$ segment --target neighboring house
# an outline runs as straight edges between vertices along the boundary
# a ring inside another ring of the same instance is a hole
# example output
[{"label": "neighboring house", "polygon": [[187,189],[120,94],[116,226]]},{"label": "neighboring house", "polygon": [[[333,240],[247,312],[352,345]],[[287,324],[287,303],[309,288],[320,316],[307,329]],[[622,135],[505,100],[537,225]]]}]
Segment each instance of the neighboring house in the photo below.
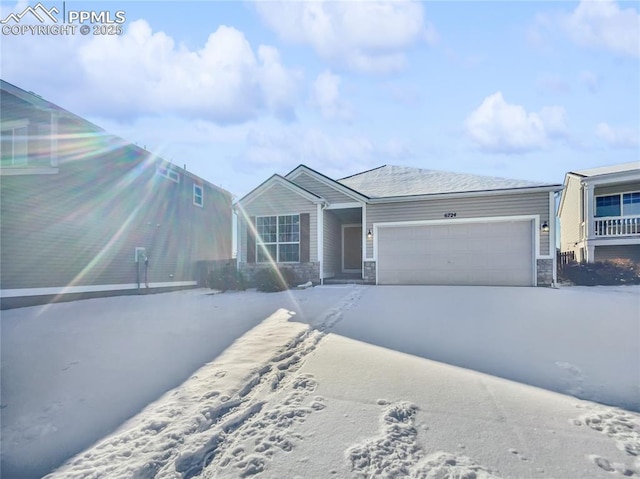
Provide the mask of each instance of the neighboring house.
[{"label": "neighboring house", "polygon": [[129,292],[172,289],[195,286],[198,278],[197,261],[231,259],[232,227],[232,199],[230,193],[142,149],[108,133],[95,125],[31,93],[1,81],[1,125],[2,135],[0,173],[0,251],[1,255],[0,294],[3,308],[97,295],[125,294]]},{"label": "neighboring house", "polygon": [[250,279],[257,268],[266,267],[271,261],[295,269],[301,281],[322,282],[327,278],[356,277],[373,284],[449,284],[472,285],[551,285],[555,279],[555,193],[562,189],[559,185],[394,166],[384,166],[336,181],[301,164],[285,176],[274,175],[237,202],[235,208],[238,215],[238,266]]},{"label": "neighboring house", "polygon": [[570,172],[566,174],[558,215],[560,220],[561,234],[561,252],[574,252],[576,260],[580,262],[591,262],[622,258],[640,262],[640,162],[629,163]]}]

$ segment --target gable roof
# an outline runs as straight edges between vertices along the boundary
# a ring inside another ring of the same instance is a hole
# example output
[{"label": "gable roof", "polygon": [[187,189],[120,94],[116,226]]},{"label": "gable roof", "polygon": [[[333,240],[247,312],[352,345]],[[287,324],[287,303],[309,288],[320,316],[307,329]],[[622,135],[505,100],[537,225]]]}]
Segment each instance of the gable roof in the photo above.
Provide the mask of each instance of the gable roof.
[{"label": "gable roof", "polygon": [[628,163],[593,168],[589,169],[579,170],[568,172],[577,176],[586,177],[599,176],[612,174],[628,172],[636,170],[640,170],[640,162],[632,162]]},{"label": "gable roof", "polygon": [[305,198],[314,203],[323,203],[324,199],[294,183],[281,175],[274,174],[235,203],[237,206],[245,207],[256,199],[262,194],[273,186],[278,184]]},{"label": "gable roof", "polygon": [[434,195],[438,194],[479,192],[544,187],[555,187],[559,190],[562,185],[554,185],[546,183],[467,174],[389,165],[386,165],[338,180],[339,183],[359,191],[372,198],[386,198],[403,196]]},{"label": "gable roof", "polygon": [[369,198],[367,195],[347,185],[343,184],[303,164],[301,164],[284,176],[287,180],[293,180],[301,174],[305,173],[309,175],[328,186],[356,200],[365,201]]}]

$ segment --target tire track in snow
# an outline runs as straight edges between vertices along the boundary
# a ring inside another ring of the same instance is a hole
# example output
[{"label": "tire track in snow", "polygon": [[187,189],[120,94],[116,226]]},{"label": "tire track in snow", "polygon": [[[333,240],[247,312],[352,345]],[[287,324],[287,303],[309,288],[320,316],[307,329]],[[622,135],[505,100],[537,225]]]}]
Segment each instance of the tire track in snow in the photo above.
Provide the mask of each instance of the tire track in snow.
[{"label": "tire track in snow", "polygon": [[[168,393],[126,424],[118,431],[83,453],[79,454],[46,478],[51,479],[99,478],[174,479],[190,479],[204,473],[210,464],[239,467],[241,478],[261,472],[275,449],[289,450],[295,445],[281,433],[311,413],[324,408],[323,398],[317,397],[309,408],[301,404],[315,389],[315,379],[305,376],[295,377],[308,354],[312,353],[331,328],[343,318],[343,313],[354,306],[367,288],[355,285],[352,292],[336,306],[308,327],[288,321],[289,315],[270,318],[254,329],[254,334],[239,339],[220,359],[206,365],[180,387]],[[273,342],[273,337],[285,339],[286,343],[265,359],[263,364],[246,373],[237,371],[247,353],[255,351],[252,345],[265,347],[266,337]],[[258,428],[271,433],[258,437],[258,447],[246,454],[237,444],[257,434]],[[293,391],[282,404],[265,411],[265,405],[279,392],[290,386]],[[230,384],[241,377],[243,382]],[[292,335],[296,328],[302,331]]]}]

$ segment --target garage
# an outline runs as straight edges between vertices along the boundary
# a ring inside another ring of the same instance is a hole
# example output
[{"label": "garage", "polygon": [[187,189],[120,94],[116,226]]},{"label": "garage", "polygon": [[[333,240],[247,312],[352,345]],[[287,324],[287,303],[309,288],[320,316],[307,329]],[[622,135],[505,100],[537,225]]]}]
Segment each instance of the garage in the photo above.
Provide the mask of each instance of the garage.
[{"label": "garage", "polygon": [[377,225],[376,229],[378,284],[474,285],[513,286],[534,286],[534,249],[533,220],[510,221],[492,220],[480,222],[454,222],[444,223]]}]

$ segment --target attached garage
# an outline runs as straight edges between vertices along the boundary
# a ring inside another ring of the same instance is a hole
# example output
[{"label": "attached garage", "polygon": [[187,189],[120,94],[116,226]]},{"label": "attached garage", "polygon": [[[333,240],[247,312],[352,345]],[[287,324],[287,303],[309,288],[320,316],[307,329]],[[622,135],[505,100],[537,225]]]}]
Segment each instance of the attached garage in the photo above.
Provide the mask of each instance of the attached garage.
[{"label": "attached garage", "polygon": [[535,282],[535,264],[534,223],[533,219],[511,220],[496,218],[495,220],[466,222],[453,220],[445,223],[439,222],[381,224],[376,226],[377,272],[378,284],[474,285],[517,286],[533,286]]}]

